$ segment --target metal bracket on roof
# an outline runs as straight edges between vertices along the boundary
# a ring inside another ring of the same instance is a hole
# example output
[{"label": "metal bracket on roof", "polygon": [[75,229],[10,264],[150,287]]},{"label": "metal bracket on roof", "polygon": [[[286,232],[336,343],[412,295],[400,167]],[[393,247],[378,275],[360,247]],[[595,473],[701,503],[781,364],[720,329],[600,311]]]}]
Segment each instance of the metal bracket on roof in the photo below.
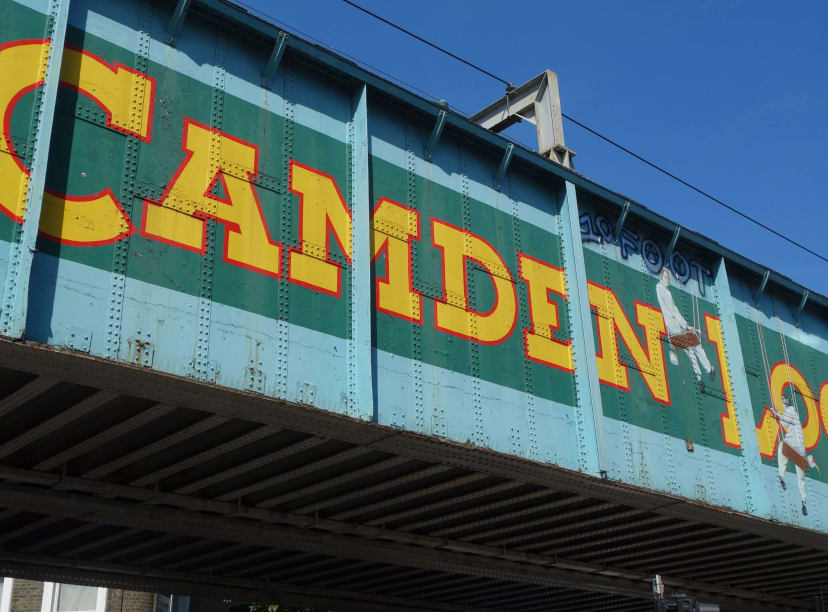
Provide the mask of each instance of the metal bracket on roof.
[{"label": "metal bracket on roof", "polygon": [[167,29],[167,44],[173,45],[180,28],[185,18],[192,0],[178,0],[177,4]]},{"label": "metal bracket on roof", "polygon": [[621,214],[616,224],[615,239],[617,245],[620,241],[621,237],[621,233],[629,212],[631,205],[629,201],[625,201],[622,210]]},{"label": "metal bracket on roof", "polygon": [[664,256],[664,266],[670,266],[670,260],[676,245],[678,239],[680,234],[681,226],[677,225],[676,224],[673,235]]},{"label": "metal bracket on roof", "polygon": [[471,117],[471,121],[494,132],[498,133],[512,125],[525,120],[537,126],[537,132],[539,153],[569,168],[573,167],[572,159],[576,154],[565,146],[564,139],[561,108],[557,78],[554,72],[547,70],[521,86],[507,90],[506,95]]},{"label": "metal bracket on roof", "polygon": [[287,45],[288,33],[280,30],[275,42],[273,49],[262,74],[262,87],[268,87],[278,68]]},{"label": "metal bracket on roof", "polygon": [[804,290],[801,300],[795,314],[794,319],[795,324],[798,328],[801,314],[802,313],[808,299],[809,295],[809,290]]},{"label": "metal bracket on roof", "polygon": [[441,109],[437,115],[437,119],[424,151],[424,158],[429,161],[432,159],[432,154],[438,143],[446,122],[447,114],[446,110]]},{"label": "metal bracket on roof", "polygon": [[507,171],[513,155],[515,146],[514,143],[508,143],[497,171],[494,180],[494,189],[500,192],[502,183]]},{"label": "metal bracket on roof", "polygon": [[769,279],[770,271],[766,269],[759,287],[756,292],[754,298],[754,305],[758,307],[759,301]]}]

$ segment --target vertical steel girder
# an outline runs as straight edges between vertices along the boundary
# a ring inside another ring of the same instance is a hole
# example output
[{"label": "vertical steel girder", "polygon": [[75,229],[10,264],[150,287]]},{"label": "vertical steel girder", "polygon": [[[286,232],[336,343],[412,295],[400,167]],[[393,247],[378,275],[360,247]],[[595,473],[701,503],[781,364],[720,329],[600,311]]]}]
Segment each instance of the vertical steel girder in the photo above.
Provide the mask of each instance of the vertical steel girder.
[{"label": "vertical steel girder", "polygon": [[761,282],[754,296],[754,305],[758,307],[759,301],[764,291],[770,276],[770,270],[766,269]]},{"label": "vertical steel girder", "polygon": [[372,345],[371,262],[371,216],[367,85],[362,84],[354,96],[352,105],[353,111],[350,128],[351,135],[352,219],[351,337],[349,344],[348,391],[349,395],[348,408],[350,415],[365,420],[375,420],[373,380]]},{"label": "vertical steel girder", "polygon": [[437,146],[445,125],[447,116],[447,110],[441,109],[438,113],[434,127],[424,150],[424,157],[427,161],[431,161],[433,152]]},{"label": "vertical steel girder", "polygon": [[50,0],[49,7],[50,44],[45,67],[41,66],[43,90],[34,114],[34,148],[28,184],[22,225],[18,241],[13,241],[10,249],[7,276],[3,290],[2,311],[0,318],[0,334],[13,338],[22,338],[25,330],[28,301],[29,284],[40,220],[47,170],[65,38],[68,21],[69,0]]},{"label": "vertical steel girder", "polygon": [[631,206],[630,201],[625,201],[623,206],[622,211],[616,224],[615,239],[616,244],[619,244],[620,242],[621,233],[629,213]]},{"label": "vertical steel girder", "polygon": [[809,290],[804,290],[801,300],[797,308],[796,312],[794,316],[794,322],[796,326],[799,326],[801,316],[810,294]]},{"label": "vertical steel girder", "polygon": [[664,265],[669,267],[672,269],[670,262],[671,258],[679,237],[681,229],[680,225],[676,225],[670,242],[664,256]]},{"label": "vertical steel girder", "polygon": [[[754,432],[754,421],[753,410],[749,403],[750,395],[744,361],[744,354],[741,346],[727,272],[725,259],[721,257],[714,279],[719,311],[725,354],[727,358],[731,385],[731,392],[742,451],[740,458],[748,511],[760,517],[769,518],[771,513],[769,501],[761,476],[762,466],[757,437]],[[768,280],[768,273],[766,273],[756,299],[758,304],[758,298]]]},{"label": "vertical steel girder", "polygon": [[512,159],[515,147],[514,143],[509,142],[507,145],[494,179],[494,189],[500,192],[502,183]]},{"label": "vertical steel girder", "polygon": [[280,31],[274,44],[273,49],[264,69],[262,76],[262,86],[266,88],[269,87],[270,83],[278,68],[287,45],[288,34],[284,31]]},{"label": "vertical steel girder", "polygon": [[167,30],[167,37],[166,41],[168,45],[173,45],[182,24],[185,18],[192,0],[178,0],[169,24]]},{"label": "vertical steel girder", "polygon": [[605,475],[602,424],[603,413],[597,369],[595,341],[592,330],[592,314],[587,291],[587,279],[583,251],[575,185],[567,180],[560,214],[562,223],[561,240],[563,244],[564,266],[566,273],[566,287],[569,306],[576,394],[575,419],[578,434],[579,466],[582,471],[593,476]]}]

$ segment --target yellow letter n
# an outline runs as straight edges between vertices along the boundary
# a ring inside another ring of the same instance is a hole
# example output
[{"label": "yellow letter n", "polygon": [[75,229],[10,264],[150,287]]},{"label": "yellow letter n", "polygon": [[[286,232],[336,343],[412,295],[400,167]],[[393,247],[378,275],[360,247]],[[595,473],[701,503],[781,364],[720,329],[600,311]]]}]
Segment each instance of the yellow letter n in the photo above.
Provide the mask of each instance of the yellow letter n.
[{"label": "yellow letter n", "polygon": [[598,341],[600,346],[597,361],[598,376],[601,382],[626,391],[630,390],[628,371],[627,366],[620,362],[618,338],[620,336],[655,401],[669,405],[670,401],[661,336],[667,335],[662,314],[657,308],[635,301],[636,323],[644,329],[646,349],[640,340],[614,292],[610,289],[588,281],[588,289],[590,305],[597,310]]}]

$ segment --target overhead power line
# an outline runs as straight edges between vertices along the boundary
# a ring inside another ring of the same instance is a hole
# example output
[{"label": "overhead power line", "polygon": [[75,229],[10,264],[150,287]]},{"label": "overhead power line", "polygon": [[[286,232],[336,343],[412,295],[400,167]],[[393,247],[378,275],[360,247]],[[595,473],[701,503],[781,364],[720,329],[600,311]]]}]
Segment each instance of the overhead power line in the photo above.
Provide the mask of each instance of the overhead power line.
[{"label": "overhead power line", "polygon": [[419,41],[488,76],[499,81],[509,87],[513,87],[512,83],[457,55],[398,25],[359,5],[349,0],[341,0],[349,5],[403,33],[414,38]]},{"label": "overhead power line", "polygon": [[[690,189],[787,242],[828,263],[828,257],[787,236],[716,197],[702,189],[640,155],[607,136],[566,114],[562,112],[562,117],[604,141]],[[509,89],[514,87],[513,83],[493,73],[470,61],[463,58],[393,22],[349,0],[341,0],[346,4],[448,56],[481,73],[505,85]]]}]

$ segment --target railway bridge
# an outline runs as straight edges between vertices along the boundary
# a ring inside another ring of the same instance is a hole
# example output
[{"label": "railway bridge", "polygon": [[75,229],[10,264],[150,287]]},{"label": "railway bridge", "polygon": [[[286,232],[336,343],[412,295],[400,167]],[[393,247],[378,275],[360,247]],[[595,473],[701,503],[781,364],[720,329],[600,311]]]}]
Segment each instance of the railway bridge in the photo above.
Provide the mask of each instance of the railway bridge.
[{"label": "railway bridge", "polygon": [[669,592],[685,592],[729,610],[809,610],[826,585],[828,537],[828,426],[828,319],[826,298],[578,174],[556,124],[539,125],[540,152],[527,150],[495,133],[505,123],[560,110],[555,74],[545,73],[519,92],[526,108],[510,116],[497,103],[470,121],[221,0],[4,0],[0,6],[0,417],[0,576],[342,610],[651,610],[651,578],[660,573]]}]

